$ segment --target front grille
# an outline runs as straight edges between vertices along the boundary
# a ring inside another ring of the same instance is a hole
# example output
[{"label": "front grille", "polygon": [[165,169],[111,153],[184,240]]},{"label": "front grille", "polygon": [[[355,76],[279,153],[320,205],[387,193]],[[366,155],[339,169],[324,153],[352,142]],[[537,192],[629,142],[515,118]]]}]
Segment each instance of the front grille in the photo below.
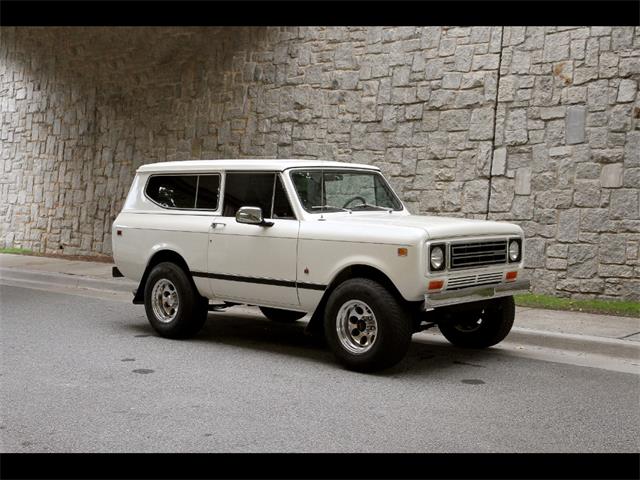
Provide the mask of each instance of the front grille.
[{"label": "front grille", "polygon": [[451,278],[447,281],[446,290],[455,290],[472,286],[488,285],[500,283],[502,281],[503,275],[502,271],[495,273],[491,273],[475,275],[470,275]]},{"label": "front grille", "polygon": [[450,267],[452,270],[456,269],[480,267],[487,265],[506,263],[507,257],[507,240],[485,241],[451,244],[450,251]]}]

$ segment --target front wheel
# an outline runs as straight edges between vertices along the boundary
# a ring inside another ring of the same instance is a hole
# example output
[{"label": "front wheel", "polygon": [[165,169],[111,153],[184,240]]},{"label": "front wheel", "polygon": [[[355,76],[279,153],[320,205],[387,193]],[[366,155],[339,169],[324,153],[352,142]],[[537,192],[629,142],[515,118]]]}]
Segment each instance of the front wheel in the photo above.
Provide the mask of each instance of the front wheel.
[{"label": "front wheel", "polygon": [[306,312],[301,312],[289,310],[280,309],[265,307],[259,307],[260,311],[270,320],[279,323],[294,323],[306,315]]},{"label": "front wheel", "polygon": [[398,363],[405,355],[409,348],[411,336],[411,325],[408,314],[399,301],[384,287],[371,279],[355,278],[346,281],[338,286],[330,295],[325,310],[324,327],[327,343],[339,361],[349,369],[364,372],[371,372],[390,367]]},{"label": "front wheel", "polygon": [[508,334],[513,326],[515,315],[515,304],[513,296],[490,300],[476,309],[472,309],[453,315],[453,317],[438,324],[440,331],[449,342],[457,346],[468,348],[486,348],[501,342]]},{"label": "front wheel", "polygon": [[185,338],[194,335],[201,329],[207,318],[208,306],[208,300],[199,295],[188,276],[182,268],[172,262],[162,262],[155,266],[150,273],[145,286],[144,300],[147,317],[151,325],[161,336],[169,338]]}]

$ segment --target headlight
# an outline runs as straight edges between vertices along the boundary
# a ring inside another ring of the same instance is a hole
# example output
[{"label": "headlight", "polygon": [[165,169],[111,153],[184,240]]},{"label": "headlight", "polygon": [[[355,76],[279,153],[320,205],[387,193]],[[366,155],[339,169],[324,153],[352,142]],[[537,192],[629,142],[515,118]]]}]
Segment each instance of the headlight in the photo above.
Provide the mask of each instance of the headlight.
[{"label": "headlight", "polygon": [[445,259],[444,250],[442,246],[432,246],[430,254],[430,260],[431,270],[443,270],[445,263]]},{"label": "headlight", "polygon": [[521,240],[517,239],[515,240],[511,240],[509,244],[509,258],[510,262],[515,262],[519,260],[520,258],[520,241]]}]

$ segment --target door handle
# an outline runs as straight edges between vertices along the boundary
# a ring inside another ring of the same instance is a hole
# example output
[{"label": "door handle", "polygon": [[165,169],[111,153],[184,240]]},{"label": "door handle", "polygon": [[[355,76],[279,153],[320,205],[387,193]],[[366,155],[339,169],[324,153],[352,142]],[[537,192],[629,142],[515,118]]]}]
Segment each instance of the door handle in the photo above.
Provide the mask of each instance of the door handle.
[{"label": "door handle", "polygon": [[226,223],[218,222],[212,222],[211,225],[212,228],[216,228],[218,226],[226,226]]}]

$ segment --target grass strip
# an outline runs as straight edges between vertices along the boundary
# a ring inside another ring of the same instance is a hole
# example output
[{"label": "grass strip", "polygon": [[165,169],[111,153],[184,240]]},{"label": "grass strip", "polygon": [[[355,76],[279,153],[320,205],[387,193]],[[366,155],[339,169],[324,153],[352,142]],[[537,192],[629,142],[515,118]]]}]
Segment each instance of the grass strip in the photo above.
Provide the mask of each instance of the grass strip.
[{"label": "grass strip", "polygon": [[640,302],[635,301],[617,300],[591,299],[575,299],[539,294],[529,294],[525,294],[515,295],[515,301],[518,306],[526,307],[584,312],[602,314],[633,317],[640,317]]},{"label": "grass strip", "polygon": [[12,247],[8,248],[0,248],[0,253],[15,254],[30,254],[34,253],[31,250],[27,249]]}]

